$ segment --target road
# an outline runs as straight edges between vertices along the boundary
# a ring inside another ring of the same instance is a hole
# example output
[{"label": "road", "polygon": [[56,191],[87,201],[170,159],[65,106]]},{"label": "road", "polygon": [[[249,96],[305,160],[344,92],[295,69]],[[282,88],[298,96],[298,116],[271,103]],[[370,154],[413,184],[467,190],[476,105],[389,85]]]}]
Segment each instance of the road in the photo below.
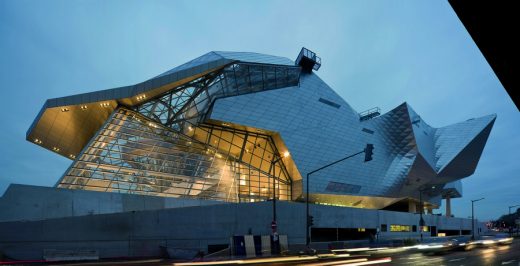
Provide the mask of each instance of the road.
[{"label": "road", "polygon": [[443,254],[426,254],[416,251],[399,249],[390,249],[372,252],[355,252],[348,255],[327,257],[321,256],[297,256],[272,258],[238,259],[223,261],[189,262],[181,263],[170,260],[159,259],[143,260],[113,261],[84,262],[72,263],[58,263],[54,265],[65,265],[69,266],[76,265],[80,266],[93,265],[152,265],[156,266],[165,265],[191,265],[195,266],[202,265],[236,265],[240,264],[255,265],[304,265],[311,266],[356,265],[435,265],[458,266],[501,265],[520,266],[520,239],[515,239],[511,245],[504,245],[476,248],[469,251],[453,251]]},{"label": "road", "polygon": [[469,251],[452,251],[452,252],[440,255],[430,255],[419,253],[404,253],[392,255],[392,262],[385,265],[458,265],[456,266],[465,265],[503,265],[520,266],[520,239],[516,239],[511,245],[497,246],[481,248],[476,248]]}]

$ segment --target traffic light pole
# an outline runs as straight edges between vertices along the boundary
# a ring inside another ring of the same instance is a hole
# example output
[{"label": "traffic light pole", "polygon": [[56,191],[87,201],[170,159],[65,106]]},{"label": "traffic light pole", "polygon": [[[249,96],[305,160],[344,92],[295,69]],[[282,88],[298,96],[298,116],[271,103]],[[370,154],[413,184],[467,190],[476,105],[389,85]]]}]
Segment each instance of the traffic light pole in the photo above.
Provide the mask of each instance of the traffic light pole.
[{"label": "traffic light pole", "polygon": [[422,198],[422,194],[423,190],[419,190],[420,200],[420,207],[419,205],[420,217],[419,223],[420,231],[420,240],[422,244],[423,238],[423,228],[425,223],[423,217],[422,217],[424,210],[424,208]]},{"label": "traffic light pole", "polygon": [[476,202],[484,199],[485,198],[481,198],[476,200],[471,200],[472,206],[472,220],[471,218],[472,222],[472,240],[476,239],[475,238],[475,231],[474,233],[475,228],[474,211],[474,202]]},{"label": "traffic light pole", "polygon": [[343,161],[353,157],[362,153],[366,153],[365,162],[368,161],[372,160],[372,155],[373,145],[371,144],[367,144],[366,148],[364,150],[354,154],[350,155],[339,160],[335,161],[317,169],[307,173],[306,177],[306,245],[308,249],[310,242],[309,232],[310,230],[310,226],[309,203],[309,183],[310,175],[324,169]]},{"label": "traffic light pole", "polygon": [[474,202],[472,199],[472,214],[471,218],[472,216],[471,222],[472,220],[472,240],[475,240],[474,227]]}]

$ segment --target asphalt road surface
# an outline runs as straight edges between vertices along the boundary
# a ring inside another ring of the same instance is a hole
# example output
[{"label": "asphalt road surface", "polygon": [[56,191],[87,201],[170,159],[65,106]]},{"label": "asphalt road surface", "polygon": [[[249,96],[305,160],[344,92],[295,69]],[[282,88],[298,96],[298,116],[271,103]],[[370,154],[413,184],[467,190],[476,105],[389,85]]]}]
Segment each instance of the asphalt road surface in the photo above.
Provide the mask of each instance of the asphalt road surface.
[{"label": "asphalt road surface", "polygon": [[467,266],[480,265],[501,265],[520,266],[520,239],[516,239],[511,245],[506,245],[478,248],[468,251],[453,251],[445,254],[437,255],[431,255],[419,253],[405,253],[391,255],[392,259],[392,263],[382,264],[383,265],[456,265],[458,266],[463,265]]},{"label": "asphalt road surface", "polygon": [[[501,245],[475,248],[469,251],[452,251],[442,254],[429,254],[411,250],[405,251],[393,251],[389,249],[386,251],[368,252],[351,254],[347,257],[343,257],[339,256],[327,258],[310,258],[309,256],[295,257],[300,261],[282,261],[285,259],[292,259],[287,257],[250,259],[206,262],[179,263],[175,261],[159,259],[143,260],[85,262],[73,263],[57,263],[53,265],[68,265],[66,266],[79,265],[83,266],[90,265],[158,265],[237,265],[241,264],[254,265],[296,265],[319,266],[358,265],[452,265],[460,266],[501,265],[520,266],[520,239],[515,239],[511,245]],[[388,262],[390,257],[391,262]],[[261,262],[258,260],[265,260]]]}]

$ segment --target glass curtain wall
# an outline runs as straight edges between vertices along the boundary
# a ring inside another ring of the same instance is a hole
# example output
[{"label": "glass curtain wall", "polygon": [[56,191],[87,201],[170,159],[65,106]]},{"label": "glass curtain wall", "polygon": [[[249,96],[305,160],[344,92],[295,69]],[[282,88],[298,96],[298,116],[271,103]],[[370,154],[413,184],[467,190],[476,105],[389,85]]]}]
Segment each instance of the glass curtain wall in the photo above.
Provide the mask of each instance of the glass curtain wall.
[{"label": "glass curtain wall", "polygon": [[113,113],[111,117],[71,166],[59,182],[58,187],[164,196],[209,199],[236,202],[250,202],[266,200],[273,197],[274,191],[279,200],[291,200],[291,180],[281,159],[271,165],[279,153],[270,136],[257,133],[238,130],[228,126],[220,126],[204,123],[205,117],[215,99],[263,90],[294,86],[298,84],[299,76],[299,68],[242,64],[233,64],[219,71],[210,74],[174,89],[131,110],[120,107]]},{"label": "glass curtain wall", "polygon": [[187,132],[189,128],[204,122],[208,114],[215,99],[234,96],[251,93],[288,87],[297,86],[299,82],[300,67],[248,64],[232,64],[218,71],[214,72],[171,90],[165,94],[155,99],[153,99],[135,108],[138,112],[162,124],[175,130]]},{"label": "glass curtain wall", "polygon": [[284,166],[280,161],[274,164],[274,179],[269,173],[272,159],[277,149],[269,136],[212,126],[204,126],[193,129],[191,136],[183,135],[151,121],[145,117],[128,109],[120,108],[114,113],[109,121],[71,166],[57,186],[72,189],[82,189],[111,192],[119,192],[163,196],[209,199],[235,202],[240,201],[252,202],[266,200],[273,197],[273,179],[277,198],[281,200],[291,200],[291,181]]}]

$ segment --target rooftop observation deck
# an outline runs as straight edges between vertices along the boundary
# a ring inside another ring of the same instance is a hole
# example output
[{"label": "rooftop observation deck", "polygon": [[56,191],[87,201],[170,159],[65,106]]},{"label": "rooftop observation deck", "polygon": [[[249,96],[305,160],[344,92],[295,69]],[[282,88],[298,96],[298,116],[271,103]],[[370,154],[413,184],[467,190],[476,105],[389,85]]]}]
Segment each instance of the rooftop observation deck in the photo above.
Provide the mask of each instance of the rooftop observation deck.
[{"label": "rooftop observation deck", "polygon": [[313,52],[304,47],[303,46],[295,62],[296,64],[301,66],[303,71],[309,73],[313,70],[317,71],[321,66],[321,58],[316,55],[317,54]]}]

